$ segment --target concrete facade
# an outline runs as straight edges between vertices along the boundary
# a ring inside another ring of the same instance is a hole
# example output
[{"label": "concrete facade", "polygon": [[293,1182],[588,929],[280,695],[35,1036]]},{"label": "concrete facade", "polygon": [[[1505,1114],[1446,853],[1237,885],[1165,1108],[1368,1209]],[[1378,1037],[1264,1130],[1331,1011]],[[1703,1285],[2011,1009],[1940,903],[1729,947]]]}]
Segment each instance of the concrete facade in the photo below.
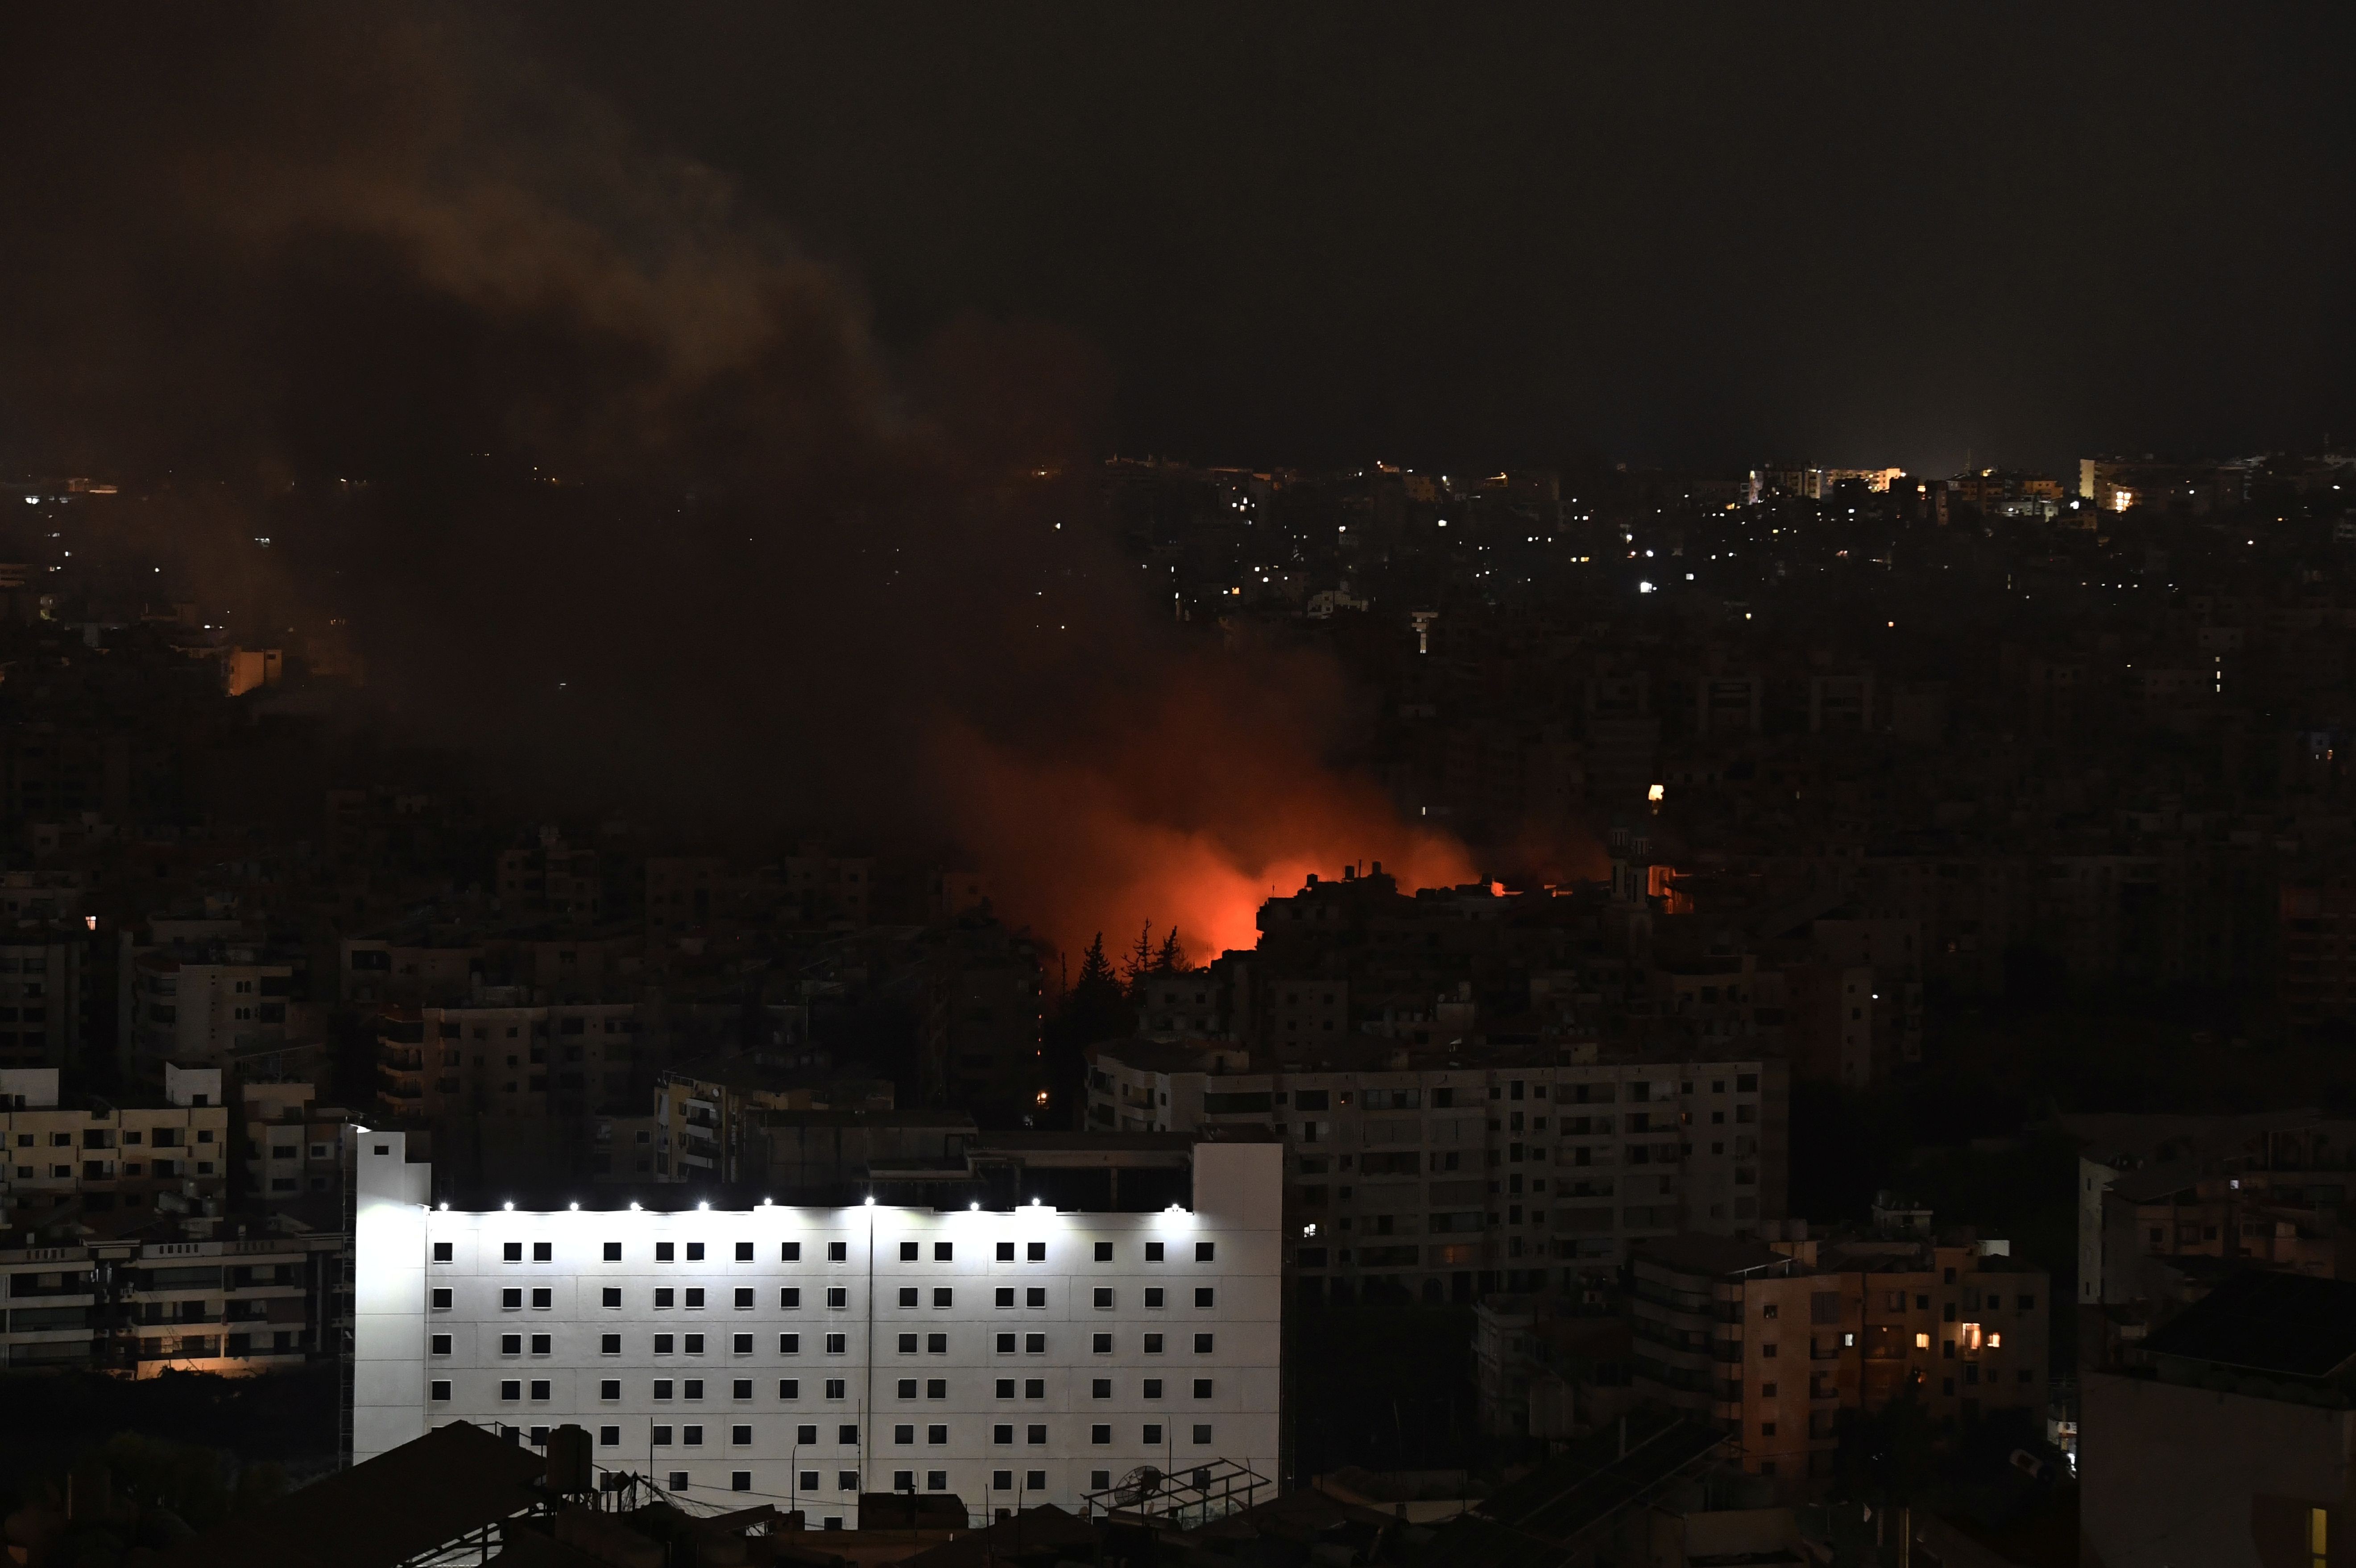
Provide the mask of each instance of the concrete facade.
[{"label": "concrete facade", "polygon": [[1194,1150],[1194,1207],[1143,1213],[894,1207],[451,1211],[427,1208],[431,1168],[407,1163],[401,1134],[359,1134],[354,1461],[369,1458],[449,1420],[465,1419],[534,1442],[567,1421],[591,1429],[600,1468],[639,1473],[690,1495],[785,1502],[855,1527],[860,1489],[955,1493],[973,1510],[1051,1502],[1068,1509],[1144,1465],[1167,1470],[1226,1458],[1277,1475],[1281,1331],[1280,1145],[1203,1143]]}]

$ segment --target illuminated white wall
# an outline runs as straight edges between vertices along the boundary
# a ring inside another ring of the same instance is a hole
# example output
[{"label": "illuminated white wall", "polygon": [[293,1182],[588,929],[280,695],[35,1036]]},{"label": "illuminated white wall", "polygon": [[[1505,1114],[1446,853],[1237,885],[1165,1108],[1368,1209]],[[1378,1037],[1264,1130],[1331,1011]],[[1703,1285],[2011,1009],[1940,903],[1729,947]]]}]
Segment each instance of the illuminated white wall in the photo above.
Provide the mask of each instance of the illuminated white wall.
[{"label": "illuminated white wall", "polygon": [[370,1163],[375,1136],[363,1136],[358,1268],[361,1355],[356,1459],[453,1418],[530,1430],[572,1422],[592,1429],[601,1467],[689,1477],[691,1499],[797,1502],[812,1519],[855,1524],[855,1490],[891,1490],[899,1473],[986,1509],[1048,1501],[1070,1508],[1104,1476],[1231,1458],[1275,1477],[1280,1383],[1280,1144],[1207,1144],[1195,1150],[1195,1210],[1147,1214],[765,1207],[745,1211],[426,1211],[423,1165],[402,1171],[398,1189]]}]

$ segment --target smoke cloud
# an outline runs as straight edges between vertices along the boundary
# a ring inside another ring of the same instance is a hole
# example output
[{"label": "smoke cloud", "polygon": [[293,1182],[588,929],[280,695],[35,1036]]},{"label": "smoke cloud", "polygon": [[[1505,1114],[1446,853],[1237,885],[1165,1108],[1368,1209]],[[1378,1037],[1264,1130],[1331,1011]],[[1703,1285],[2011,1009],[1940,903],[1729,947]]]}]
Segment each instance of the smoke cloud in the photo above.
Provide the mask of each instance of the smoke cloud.
[{"label": "smoke cloud", "polygon": [[254,643],[343,624],[368,658],[373,718],[407,740],[463,749],[519,795],[651,814],[684,834],[779,836],[825,825],[893,850],[936,849],[987,872],[1003,912],[1071,947],[1096,932],[1177,924],[1196,955],[1249,943],[1256,903],[1313,869],[1381,857],[1408,882],[1469,876],[1461,848],[1398,821],[1379,791],[1332,764],[1350,705],[1332,667],[1311,656],[1216,647],[1169,626],[1098,528],[1086,472],[1097,451],[1111,379],[1087,345],[1052,325],[960,320],[902,364],[872,334],[858,289],[709,168],[663,155],[476,12],[264,5],[15,16],[3,37],[24,87],[0,112],[0,283],[24,312],[0,343],[0,458],[123,477],[148,500],[92,549],[130,582],[142,571],[202,594]]}]

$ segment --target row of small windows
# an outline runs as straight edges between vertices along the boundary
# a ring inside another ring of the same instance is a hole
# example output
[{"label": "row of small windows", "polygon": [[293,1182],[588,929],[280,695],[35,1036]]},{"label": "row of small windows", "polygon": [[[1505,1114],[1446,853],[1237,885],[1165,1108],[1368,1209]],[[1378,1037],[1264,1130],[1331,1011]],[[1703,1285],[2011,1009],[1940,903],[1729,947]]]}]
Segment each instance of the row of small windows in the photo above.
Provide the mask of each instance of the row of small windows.
[{"label": "row of small windows", "polygon": [[[666,1488],[678,1494],[691,1490],[694,1483],[689,1470],[665,1471]],[[989,1489],[998,1493],[1016,1492],[1015,1471],[997,1470],[992,1472]],[[821,1471],[798,1471],[795,1478],[800,1492],[815,1493],[822,1489]],[[838,1490],[855,1495],[862,1489],[859,1471],[837,1472]],[[1047,1471],[1035,1469],[1024,1472],[1024,1488],[1036,1493],[1047,1489]],[[728,1489],[741,1493],[752,1492],[753,1472],[732,1471]],[[925,1487],[931,1491],[949,1490],[949,1471],[927,1471]],[[894,1471],[893,1489],[903,1493],[916,1490],[915,1471]],[[1112,1471],[1100,1469],[1090,1471],[1089,1489],[1102,1491],[1110,1488]],[[621,1428],[608,1425],[598,1430],[601,1446],[619,1446]],[[530,1428],[532,1445],[545,1447],[550,1430],[542,1425]],[[824,1530],[841,1530],[842,1521],[839,1517],[828,1517],[822,1520]],[[1207,1445],[1211,1440],[1208,1428],[1197,1425],[1195,1442]],[[520,1436],[520,1429],[504,1429]]]},{"label": "row of small windows", "polygon": [[[650,1381],[651,1398],[661,1403],[678,1399],[695,1403],[706,1398],[706,1379],[658,1379]],[[755,1399],[755,1379],[729,1380],[730,1398],[740,1403]],[[1047,1396],[1045,1379],[1020,1380],[1021,1399],[1044,1401]],[[924,1380],[922,1398],[943,1401],[949,1397],[948,1379]],[[599,1380],[598,1398],[606,1403],[623,1399],[623,1380]],[[1164,1398],[1165,1379],[1145,1379],[1141,1381],[1141,1397],[1153,1402]],[[1114,1398],[1114,1379],[1091,1379],[1090,1398],[1107,1400]],[[1191,1379],[1192,1397],[1205,1401],[1215,1397],[1215,1379]],[[993,1381],[994,1398],[1017,1399],[1018,1379],[997,1379]],[[907,1401],[918,1399],[919,1380],[895,1379],[895,1396]],[[800,1379],[779,1380],[777,1398],[784,1401],[799,1401]],[[824,1397],[832,1401],[845,1398],[846,1379],[823,1380]],[[530,1400],[550,1400],[552,1380],[530,1380]],[[520,1399],[524,1381],[502,1381],[502,1400]],[[437,1381],[433,1387],[446,1391],[450,1383]],[[448,1399],[447,1392],[436,1392],[435,1400]]]},{"label": "row of small windows", "polygon": [[[655,1287],[652,1292],[652,1306],[656,1309],[705,1309],[708,1291],[700,1287]],[[500,1292],[502,1310],[525,1310],[527,1295],[526,1287],[503,1287]],[[531,1309],[549,1310],[553,1308],[553,1287],[530,1287],[528,1301]],[[1118,1301],[1113,1287],[1092,1287],[1091,1297],[1095,1310],[1114,1310]],[[1046,1287],[1023,1287],[1023,1307],[1041,1310],[1049,1306]],[[733,1308],[750,1311],[757,1307],[755,1287],[734,1287]],[[800,1287],[780,1287],[778,1304],[780,1310],[798,1310],[802,1304]],[[434,1287],[430,1295],[434,1311],[453,1310],[454,1288]],[[826,1287],[826,1307],[836,1310],[848,1309],[848,1287]],[[994,1307],[1014,1309],[1018,1287],[994,1287]],[[1205,1310],[1215,1307],[1215,1286],[1194,1289],[1194,1306]],[[617,1309],[623,1307],[623,1288],[611,1285],[601,1290],[602,1307]],[[1163,1287],[1146,1287],[1143,1303],[1148,1309],[1162,1309],[1167,1303]],[[918,1308],[921,1292],[918,1287],[903,1287],[897,1292],[900,1308]],[[953,1287],[935,1287],[932,1292],[932,1307],[937,1309],[953,1307]]]},{"label": "row of small windows", "polygon": [[[656,1447],[703,1445],[707,1428],[701,1424],[650,1425],[649,1444]],[[1028,1445],[1047,1445],[1049,1427],[1044,1423],[1024,1425],[1022,1439]],[[736,1424],[729,1427],[728,1445],[749,1447],[755,1441],[751,1424]],[[991,1428],[992,1445],[1014,1445],[1017,1429],[1015,1424],[995,1424]],[[945,1445],[951,1442],[948,1424],[926,1424],[924,1441],[928,1445]],[[1150,1447],[1164,1442],[1162,1424],[1142,1424],[1140,1441]],[[1111,1445],[1113,1430],[1110,1424],[1091,1424],[1088,1438],[1093,1445]],[[916,1425],[894,1424],[891,1437],[894,1445],[906,1445],[916,1443]],[[1191,1442],[1206,1445],[1214,1440],[1214,1427],[1206,1423],[1192,1425]],[[513,1403],[523,1399],[522,1382],[511,1381],[501,1384],[501,1400]],[[819,1427],[805,1424],[797,1430],[796,1445],[817,1443]],[[619,1426],[600,1427],[600,1445],[619,1446]],[[837,1441],[843,1445],[857,1445],[857,1425],[840,1425]],[[451,1398],[449,1383],[433,1384],[433,1398],[441,1403]],[[530,1399],[542,1400],[549,1398],[547,1383],[532,1382]],[[819,1485],[817,1472],[806,1472],[800,1484],[814,1490]],[[1038,1474],[1032,1485],[1044,1487],[1044,1474]],[[1008,1489],[1004,1482],[993,1489]],[[856,1485],[845,1480],[846,1489]]]},{"label": "row of small windows", "polygon": [[[652,1351],[659,1356],[680,1353],[691,1356],[705,1354],[707,1336],[701,1334],[652,1335]],[[552,1355],[553,1335],[511,1333],[500,1335],[500,1355],[524,1355],[528,1339],[530,1355]],[[1001,1333],[994,1336],[994,1351],[1001,1354],[1015,1354],[1018,1338],[1022,1342],[1022,1354],[1045,1354],[1048,1336],[1036,1332],[1028,1334]],[[917,1354],[919,1339],[924,1341],[924,1354],[948,1354],[948,1334],[937,1332],[926,1335],[905,1333],[897,1336],[897,1350],[905,1354]],[[455,1336],[449,1332],[430,1335],[431,1354],[438,1356],[453,1355]],[[754,1334],[729,1335],[731,1355],[755,1354]],[[623,1336],[619,1334],[600,1335],[600,1355],[623,1355]],[[788,1332],[778,1336],[778,1354],[800,1354],[802,1335]],[[1191,1336],[1194,1354],[1215,1354],[1215,1334],[1199,1332]],[[846,1354],[847,1334],[830,1333],[823,1336],[825,1354]],[[1092,1354],[1114,1354],[1114,1336],[1108,1332],[1092,1335]],[[1148,1332],[1141,1339],[1143,1353],[1163,1354],[1166,1335]]]},{"label": "row of small windows", "polygon": [[[433,1262],[444,1264],[455,1261],[455,1244],[450,1242],[433,1243]],[[654,1243],[654,1262],[678,1262],[677,1249],[682,1243]],[[552,1242],[530,1243],[530,1262],[554,1262]],[[1115,1262],[1115,1243],[1100,1240],[1093,1243],[1094,1262]],[[503,1262],[524,1262],[524,1242],[501,1243]],[[1026,1262],[1046,1262],[1048,1245],[1042,1241],[1024,1243]],[[1143,1245],[1146,1262],[1166,1262],[1166,1243],[1150,1241]],[[922,1244],[914,1241],[899,1243],[900,1262],[920,1262]],[[848,1243],[839,1241],[827,1243],[827,1261],[848,1262]],[[800,1262],[802,1245],[799,1242],[780,1243],[780,1262]],[[706,1261],[706,1243],[694,1242],[683,1243],[686,1262]],[[623,1261],[623,1243],[606,1241],[601,1248],[604,1262]],[[954,1243],[933,1243],[934,1262],[954,1262]],[[734,1243],[735,1262],[755,1262],[755,1243]],[[1017,1243],[996,1243],[996,1262],[1015,1262]],[[1215,1243],[1195,1243],[1195,1262],[1215,1261]]]}]

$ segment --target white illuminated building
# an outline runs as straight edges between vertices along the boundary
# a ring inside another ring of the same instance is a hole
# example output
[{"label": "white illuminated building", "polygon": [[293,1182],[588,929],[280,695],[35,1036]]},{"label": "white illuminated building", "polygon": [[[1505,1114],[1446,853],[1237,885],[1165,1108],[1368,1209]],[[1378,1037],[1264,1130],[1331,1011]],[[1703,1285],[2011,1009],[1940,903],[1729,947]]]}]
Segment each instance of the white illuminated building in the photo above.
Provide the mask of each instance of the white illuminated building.
[{"label": "white illuminated building", "polygon": [[695,1501],[801,1507],[813,1529],[835,1519],[854,1529],[861,1490],[954,1493],[977,1513],[1047,1502],[1069,1509],[1142,1467],[1177,1473],[1224,1459],[1278,1475],[1280,1323],[1280,1143],[1202,1142],[1193,1151],[1193,1206],[1149,1213],[894,1207],[457,1211],[429,1206],[430,1166],[407,1162],[402,1134],[361,1132],[358,1147],[353,1456],[359,1462],[458,1419],[537,1441],[567,1422],[591,1430],[600,1469],[639,1474]]}]

